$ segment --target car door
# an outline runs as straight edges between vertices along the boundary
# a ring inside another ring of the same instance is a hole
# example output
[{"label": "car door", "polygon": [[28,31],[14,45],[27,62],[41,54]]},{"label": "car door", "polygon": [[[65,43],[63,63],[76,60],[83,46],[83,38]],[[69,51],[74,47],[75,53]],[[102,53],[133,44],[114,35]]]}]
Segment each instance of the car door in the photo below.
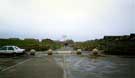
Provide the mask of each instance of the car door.
[{"label": "car door", "polygon": [[8,53],[14,53],[14,48],[12,47],[8,47],[7,52]]},{"label": "car door", "polygon": [[1,48],[0,49],[0,53],[7,53],[7,47],[3,47]]}]

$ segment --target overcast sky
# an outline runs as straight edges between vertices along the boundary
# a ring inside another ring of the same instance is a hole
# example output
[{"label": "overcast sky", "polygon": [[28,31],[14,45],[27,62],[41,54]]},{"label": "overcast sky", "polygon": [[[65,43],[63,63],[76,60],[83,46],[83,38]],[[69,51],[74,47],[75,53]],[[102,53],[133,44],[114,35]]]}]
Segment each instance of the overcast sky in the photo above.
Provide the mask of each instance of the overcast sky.
[{"label": "overcast sky", "polygon": [[89,40],[90,39],[101,38],[105,35],[127,35],[131,33],[135,33],[135,19],[134,21],[135,15],[135,1],[133,0],[0,0],[0,38],[18,37],[19,38],[36,38],[40,39],[45,38],[50,38],[56,40],[62,40],[62,35],[67,35],[67,38],[79,41]]}]

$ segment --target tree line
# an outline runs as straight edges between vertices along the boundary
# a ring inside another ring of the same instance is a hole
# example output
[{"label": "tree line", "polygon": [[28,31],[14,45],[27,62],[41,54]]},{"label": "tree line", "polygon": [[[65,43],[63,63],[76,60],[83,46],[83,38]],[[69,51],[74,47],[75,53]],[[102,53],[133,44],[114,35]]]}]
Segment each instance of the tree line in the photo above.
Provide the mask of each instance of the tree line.
[{"label": "tree line", "polygon": [[75,49],[73,50],[81,49],[87,51],[91,51],[95,48],[99,49],[100,50],[105,51],[103,52],[107,54],[124,55],[135,55],[135,34],[129,34],[131,35],[117,36],[104,36],[104,38],[103,39],[87,40],[89,41],[79,42],[75,42],[72,40],[67,40],[64,42],[60,41],[56,41],[49,39],[44,39],[40,41],[37,39],[26,39],[22,40],[17,38],[1,39],[0,40],[0,47],[7,45],[14,45],[19,47],[22,48],[26,49],[28,51],[32,49],[34,49],[38,51],[44,51],[49,49],[53,49],[54,50],[62,47],[66,45],[67,46],[73,47]]},{"label": "tree line", "polygon": [[104,38],[102,39],[91,40],[82,42],[76,42],[73,47],[75,48],[73,49],[77,49],[81,48],[82,50],[91,51],[92,51],[92,49],[96,48],[100,50],[101,50],[105,51],[103,52],[107,54],[124,55],[135,55],[135,34],[130,34],[132,35],[118,36],[104,36]]},{"label": "tree line", "polygon": [[11,38],[7,39],[0,39],[0,47],[7,45],[14,45],[19,47],[22,48],[26,49],[28,51],[32,49],[34,49],[38,51],[42,51],[50,49],[56,49],[61,47],[62,45],[60,42],[49,39],[44,39],[41,41],[40,41],[37,39],[26,39],[22,40],[17,38]]}]

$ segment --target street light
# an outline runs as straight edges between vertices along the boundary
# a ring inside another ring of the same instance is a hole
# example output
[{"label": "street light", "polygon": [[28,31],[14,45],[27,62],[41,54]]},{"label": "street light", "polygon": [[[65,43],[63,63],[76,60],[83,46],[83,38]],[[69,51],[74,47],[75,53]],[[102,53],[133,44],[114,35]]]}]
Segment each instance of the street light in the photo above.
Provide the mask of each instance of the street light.
[{"label": "street light", "polygon": [[64,49],[67,45],[66,41],[67,39],[67,35],[64,35],[62,36],[64,44]]}]

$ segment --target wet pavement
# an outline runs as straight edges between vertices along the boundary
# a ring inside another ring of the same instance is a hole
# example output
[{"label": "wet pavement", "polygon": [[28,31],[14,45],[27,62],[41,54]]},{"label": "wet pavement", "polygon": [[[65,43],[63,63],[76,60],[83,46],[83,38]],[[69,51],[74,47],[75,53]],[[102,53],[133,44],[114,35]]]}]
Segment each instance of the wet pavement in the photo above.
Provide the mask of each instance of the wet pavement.
[{"label": "wet pavement", "polygon": [[5,70],[0,72],[0,78],[63,78],[63,71],[61,67],[56,64],[52,56],[47,56],[45,57],[34,57],[26,60],[17,64],[17,65],[9,67],[9,68]]},{"label": "wet pavement", "polygon": [[37,55],[33,57],[29,58],[31,59],[21,64],[7,70],[3,72],[0,72],[0,78],[134,78],[135,76],[135,58],[127,58],[116,56],[110,56],[108,55],[104,57],[99,57],[93,58],[89,56],[89,55],[85,53],[81,55],[71,54],[54,54],[51,56],[47,56],[47,54],[45,54],[41,52],[42,53],[37,53]]},{"label": "wet pavement", "polygon": [[2,70],[7,68],[8,67],[12,66],[20,62],[30,58],[30,57],[24,55],[22,56],[6,56],[2,57],[4,56],[0,57],[0,71],[2,71]]},{"label": "wet pavement", "polygon": [[[65,69],[66,73],[66,78],[131,78],[135,77],[135,58],[121,58],[117,56],[108,56],[104,57],[90,58],[89,56],[83,55],[60,55],[53,58],[57,61],[57,65],[58,64]],[[64,59],[65,61],[65,62],[63,61]],[[64,63],[66,64],[63,64]]]}]

